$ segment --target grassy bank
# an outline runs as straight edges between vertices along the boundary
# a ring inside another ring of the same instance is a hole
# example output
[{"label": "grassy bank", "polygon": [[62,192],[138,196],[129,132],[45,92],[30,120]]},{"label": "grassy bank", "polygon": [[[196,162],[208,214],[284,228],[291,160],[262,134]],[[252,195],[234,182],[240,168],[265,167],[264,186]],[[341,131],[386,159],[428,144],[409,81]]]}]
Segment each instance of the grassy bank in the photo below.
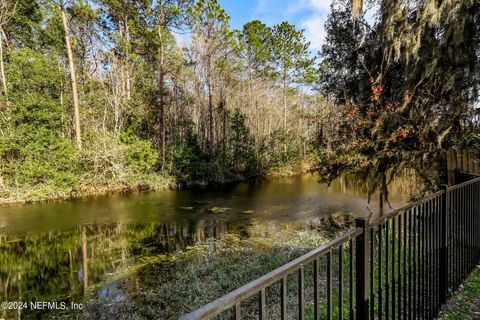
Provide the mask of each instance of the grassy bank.
[{"label": "grassy bank", "polygon": [[285,165],[270,169],[264,173],[252,174],[242,174],[219,168],[215,173],[205,174],[199,177],[193,177],[188,180],[178,178],[172,175],[162,175],[157,173],[143,174],[130,174],[121,179],[107,179],[101,182],[84,177],[80,176],[75,184],[67,185],[57,185],[53,183],[45,183],[33,185],[27,184],[20,184],[9,186],[0,184],[0,207],[58,200],[65,200],[83,197],[92,197],[118,193],[132,193],[146,191],[160,191],[169,189],[188,188],[203,188],[213,185],[233,184],[250,179],[266,179],[299,175],[311,172],[315,169],[316,163],[311,159],[298,161],[289,165]]},{"label": "grassy bank", "polygon": [[[85,308],[72,314],[71,312],[57,313],[50,316],[60,319],[176,319],[183,313],[191,311],[265,274],[313,249],[339,233],[342,228],[330,226],[329,232],[319,231],[300,231],[287,227],[277,230],[273,227],[269,230],[252,226],[248,231],[248,238],[243,234],[228,234],[222,239],[206,245],[191,247],[184,251],[170,256],[162,255],[140,260],[138,265],[108,277],[105,281],[89,291],[84,301]],[[312,276],[310,267],[305,269],[306,292],[310,292]],[[296,278],[292,276],[289,280],[289,287],[292,288],[291,303],[295,305],[295,294]],[[110,293],[108,297],[97,297],[102,288],[108,288]]]},{"label": "grassy bank", "polygon": [[6,206],[28,204],[38,202],[43,202],[57,200],[65,200],[83,197],[91,197],[117,193],[131,193],[149,190],[159,191],[176,187],[175,178],[168,176],[162,176],[154,174],[150,174],[130,181],[107,183],[88,183],[80,182],[78,185],[65,187],[61,186],[57,186],[50,184],[28,185],[21,185],[0,191],[0,206]]},{"label": "grassy bank", "polygon": [[459,290],[454,295],[444,307],[438,318],[441,320],[448,320],[463,319],[467,320],[480,319],[480,265],[472,273],[464,282]]}]

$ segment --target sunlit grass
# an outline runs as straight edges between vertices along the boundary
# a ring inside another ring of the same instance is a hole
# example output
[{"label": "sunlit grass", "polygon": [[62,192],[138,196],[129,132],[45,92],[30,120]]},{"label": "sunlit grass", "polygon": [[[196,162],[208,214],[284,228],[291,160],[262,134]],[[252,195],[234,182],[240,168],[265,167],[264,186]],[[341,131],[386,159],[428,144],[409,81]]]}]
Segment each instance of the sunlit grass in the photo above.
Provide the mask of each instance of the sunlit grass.
[{"label": "sunlit grass", "polygon": [[450,320],[463,319],[467,320],[480,319],[480,265],[472,273],[464,282],[460,289],[458,290],[446,305],[438,318],[442,320]]}]

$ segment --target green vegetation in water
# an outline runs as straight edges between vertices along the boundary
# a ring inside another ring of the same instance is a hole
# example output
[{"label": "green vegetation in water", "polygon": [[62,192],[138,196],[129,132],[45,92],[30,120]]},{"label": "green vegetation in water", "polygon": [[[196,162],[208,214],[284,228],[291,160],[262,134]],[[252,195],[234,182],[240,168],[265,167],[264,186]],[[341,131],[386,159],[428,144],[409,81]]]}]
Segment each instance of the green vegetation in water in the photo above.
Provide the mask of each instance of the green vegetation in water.
[{"label": "green vegetation in water", "polygon": [[194,205],[207,205],[213,203],[209,201],[197,201],[199,200],[193,202]]},{"label": "green vegetation in water", "polygon": [[207,209],[207,212],[212,213],[224,213],[229,210],[231,210],[231,208],[225,207],[212,207]]},{"label": "green vegetation in water", "polygon": [[105,298],[98,298],[91,289],[91,294],[84,299],[85,309],[74,313],[55,313],[49,314],[54,318],[89,319],[147,319],[151,318],[176,319],[182,313],[191,311],[236,288],[290,261],[328,241],[320,232],[300,231],[288,228],[278,232],[257,227],[250,227],[248,239],[238,234],[228,234],[213,243],[214,249],[208,244],[189,248],[173,255],[163,255],[139,262],[140,266],[128,268],[134,272],[128,272],[124,278],[116,274],[109,277],[102,283],[114,287],[118,294]]},{"label": "green vegetation in water", "polygon": [[355,216],[352,214],[346,214],[336,213],[322,217],[321,222],[321,230],[328,234],[332,237],[342,231],[355,224]]},{"label": "green vegetation in water", "polygon": [[[41,317],[86,318],[118,318],[123,312],[125,319],[143,316],[147,318],[155,314],[162,315],[161,319],[176,319],[180,312],[187,312],[276,268],[327,241],[324,231],[312,230],[308,231],[298,225],[254,223],[249,226],[243,226],[229,233],[224,233],[226,224],[219,220],[214,228],[219,231],[214,238],[209,223],[200,222],[199,227],[179,224],[168,225],[159,223],[90,225],[70,230],[18,236],[6,234],[0,237],[0,281],[5,289],[0,292],[0,299],[79,302],[86,303],[87,309],[77,314],[66,313],[25,312],[22,317],[29,320]],[[7,310],[3,310],[0,317],[8,318],[16,316]]]},{"label": "green vegetation in water", "polygon": [[[191,311],[259,277],[325,243],[330,239],[325,232],[334,237],[346,230],[334,227],[331,231],[323,228],[318,231],[299,231],[294,228],[286,227],[281,230],[267,229],[263,226],[256,225],[245,229],[241,234],[228,234],[213,243],[213,252],[211,245],[206,245],[191,247],[177,254],[151,260],[150,263],[139,269],[136,275],[132,275],[116,284],[125,297],[119,300],[117,296],[105,299],[91,298],[86,300],[86,308],[73,316],[83,319],[95,318],[138,319],[146,318],[177,319],[180,314]],[[306,266],[306,287],[311,289],[312,267]],[[326,283],[326,261],[324,258],[321,262],[321,281]],[[299,284],[292,277],[289,281],[289,287],[294,288]],[[349,264],[347,260],[348,245],[344,252],[345,265]],[[293,294],[288,297],[294,305],[296,298]],[[337,266],[337,257],[332,265]],[[106,306],[116,306],[113,308],[106,308]]]}]

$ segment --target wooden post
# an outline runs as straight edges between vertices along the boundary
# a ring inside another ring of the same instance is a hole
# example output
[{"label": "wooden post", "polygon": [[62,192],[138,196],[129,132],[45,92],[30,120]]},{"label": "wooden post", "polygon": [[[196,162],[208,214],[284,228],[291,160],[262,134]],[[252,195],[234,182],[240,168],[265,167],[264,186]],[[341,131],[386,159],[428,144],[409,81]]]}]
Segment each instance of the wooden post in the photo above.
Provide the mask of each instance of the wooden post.
[{"label": "wooden post", "polygon": [[469,170],[468,151],[467,149],[463,149],[462,152],[462,171],[464,172],[468,172]]},{"label": "wooden post", "polygon": [[468,165],[469,173],[475,173],[474,170],[474,158],[472,150],[469,149],[467,150],[468,154]]},{"label": "wooden post", "polygon": [[370,273],[369,269],[370,255],[370,221],[368,217],[356,218],[356,226],[363,229],[363,233],[356,238],[356,319],[361,320],[368,319],[369,311],[369,301],[370,293],[369,282]]}]

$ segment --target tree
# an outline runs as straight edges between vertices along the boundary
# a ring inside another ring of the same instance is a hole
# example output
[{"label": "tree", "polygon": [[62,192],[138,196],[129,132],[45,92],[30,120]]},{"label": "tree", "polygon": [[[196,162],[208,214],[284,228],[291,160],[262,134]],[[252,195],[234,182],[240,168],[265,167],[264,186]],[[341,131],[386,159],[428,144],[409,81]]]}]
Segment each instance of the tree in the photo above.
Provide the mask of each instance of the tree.
[{"label": "tree", "polygon": [[203,75],[205,79],[208,100],[209,144],[210,155],[213,159],[215,153],[216,135],[215,115],[214,104],[214,73],[227,56],[225,50],[229,51],[228,46],[233,40],[232,33],[229,29],[229,17],[216,0],[200,0],[188,10],[190,17],[189,23],[193,33],[193,38],[197,45],[196,52],[203,68]]},{"label": "tree", "polygon": [[253,97],[253,93],[256,89],[257,82],[270,79],[272,75],[271,60],[271,46],[273,46],[272,35],[272,29],[260,21],[255,20],[244,24],[241,36],[241,44],[242,46],[241,55],[246,64],[248,88],[248,100],[249,108],[254,110],[256,126],[256,135],[259,136],[259,126],[258,95],[255,95],[255,100]]},{"label": "tree", "polygon": [[289,86],[294,85],[300,85],[314,82],[314,67],[315,59],[309,56],[309,44],[305,39],[303,30],[297,31],[295,26],[283,21],[282,23],[274,26],[273,31],[272,59],[276,69],[277,75],[281,82],[283,99],[283,129],[287,131],[287,113],[288,105],[287,98]]},{"label": "tree", "polygon": [[55,61],[41,53],[25,48],[12,51],[7,66],[7,71],[10,77],[9,83],[11,88],[10,100],[11,102],[5,111],[5,117],[0,117],[0,125],[3,133],[0,137],[0,173],[7,177],[7,181],[33,186],[49,183],[58,187],[72,185],[75,179],[73,179],[75,169],[76,157],[75,146],[67,139],[63,138],[61,134],[62,124],[62,116],[66,112],[65,107],[61,105],[59,97],[61,83],[67,76],[65,72],[60,72]]},{"label": "tree", "polygon": [[[8,24],[3,26],[4,36],[4,41],[8,42],[11,46],[21,47],[22,48],[26,47],[34,49],[41,49],[42,45],[42,40],[44,33],[41,24],[44,20],[44,16],[39,1],[35,0],[16,0],[16,9],[13,15],[12,15]],[[11,1],[2,1],[2,3],[10,3]]]},{"label": "tree", "polygon": [[123,63],[122,75],[124,79],[126,100],[131,100],[131,72],[130,68],[131,40],[131,27],[135,20],[140,19],[144,10],[149,6],[148,1],[118,0],[97,0],[101,6],[104,14],[102,21],[105,29],[110,32],[113,32],[121,36],[113,41],[118,46],[116,47]]},{"label": "tree", "polygon": [[[76,61],[78,81],[80,86],[85,85],[87,79],[91,78],[93,73],[98,72],[99,66],[100,54],[96,48],[101,41],[99,35],[96,30],[99,24],[99,10],[93,8],[91,3],[84,0],[77,0],[68,8],[68,12],[71,18],[70,20],[69,27],[71,33],[74,40],[74,60]],[[83,90],[80,87],[80,92]]]},{"label": "tree", "polygon": [[0,75],[2,82],[3,92],[5,100],[8,105],[8,98],[7,81],[5,73],[4,60],[4,54],[3,43],[7,44],[7,40],[6,35],[4,30],[4,26],[10,21],[12,17],[15,13],[17,3],[13,3],[13,1],[8,0],[0,2]]},{"label": "tree", "polygon": [[361,171],[370,182],[372,192],[376,189],[386,190],[386,186],[393,176],[404,168],[414,168],[419,176],[424,178],[427,187],[432,188],[440,183],[444,151],[469,128],[463,124],[469,123],[472,109],[478,100],[479,31],[480,4],[476,1],[425,1],[409,6],[402,1],[389,1],[379,0],[372,3],[380,12],[373,26],[367,23],[360,1],[354,1],[353,9],[348,1],[335,1],[327,25],[327,41],[322,51],[324,72],[322,87],[326,92],[333,87],[333,97],[340,103],[345,119],[339,126],[339,135],[346,134],[349,139],[337,144],[335,166],[325,166],[325,170],[335,175],[345,171]]},{"label": "tree", "polygon": [[162,0],[157,2],[155,9],[158,39],[158,77],[159,95],[158,99],[159,105],[160,148],[162,167],[162,171],[165,165],[166,153],[166,129],[165,98],[166,94],[165,85],[165,79],[166,75],[169,71],[169,66],[166,62],[166,48],[173,52],[172,47],[175,43],[171,33],[171,28],[180,28],[184,22],[184,18],[187,8],[189,8],[193,2],[192,0]]},{"label": "tree", "polygon": [[[1,22],[0,43],[0,96],[2,106],[0,117],[0,170],[2,195],[32,187],[42,197],[78,190],[93,190],[99,183],[111,188],[122,186],[135,188],[139,185],[159,186],[163,177],[171,175],[180,180],[203,180],[211,182],[231,178],[232,171],[253,176],[305,159],[311,148],[313,122],[311,118],[316,108],[310,92],[306,89],[308,68],[298,62],[309,55],[302,32],[290,26],[294,34],[277,32],[277,36],[284,42],[282,51],[271,50],[274,44],[273,29],[260,21],[248,22],[241,31],[230,29],[228,16],[216,0],[4,0],[1,5],[17,3],[7,23]],[[289,131],[280,129],[286,126],[285,110],[289,111]],[[290,50],[291,39],[303,44]],[[284,109],[277,107],[283,97],[287,101]],[[4,92],[8,93],[8,105],[4,103]],[[77,151],[68,137],[78,145]]]},{"label": "tree", "polygon": [[241,173],[254,171],[255,167],[253,140],[249,129],[246,124],[246,117],[237,107],[233,113],[231,121],[231,130],[230,143],[232,151],[230,167],[236,172],[240,172]]},{"label": "tree", "polygon": [[65,5],[64,0],[60,0],[60,7],[62,19],[66,47],[69,64],[69,68],[71,81],[73,102],[74,114],[74,119],[75,133],[77,148],[80,149],[82,148],[82,143],[80,121],[80,115],[79,104],[75,66],[72,49],[70,41],[70,33],[67,16],[65,10]]}]

